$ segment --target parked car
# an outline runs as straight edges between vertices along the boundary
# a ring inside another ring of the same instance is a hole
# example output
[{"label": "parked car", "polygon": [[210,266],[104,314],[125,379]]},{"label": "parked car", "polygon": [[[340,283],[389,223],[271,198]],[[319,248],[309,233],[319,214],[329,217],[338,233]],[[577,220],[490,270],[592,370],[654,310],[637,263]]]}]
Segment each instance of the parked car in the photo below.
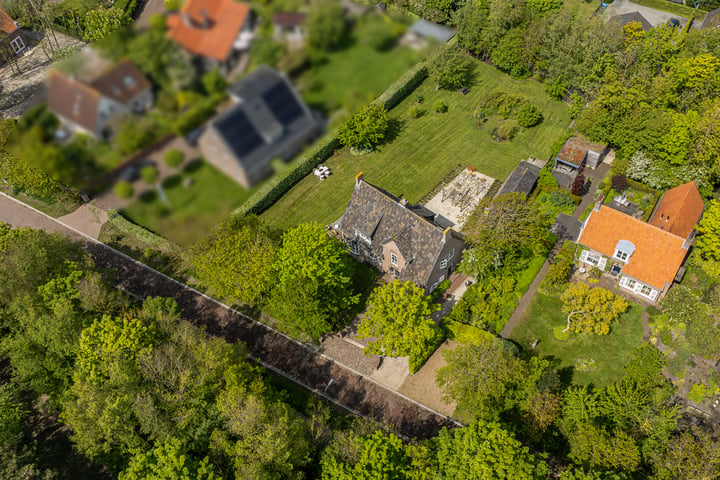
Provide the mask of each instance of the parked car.
[{"label": "parked car", "polygon": [[680,25],[680,21],[676,18],[670,18],[667,22],[667,24],[668,26],[673,28],[681,26]]}]

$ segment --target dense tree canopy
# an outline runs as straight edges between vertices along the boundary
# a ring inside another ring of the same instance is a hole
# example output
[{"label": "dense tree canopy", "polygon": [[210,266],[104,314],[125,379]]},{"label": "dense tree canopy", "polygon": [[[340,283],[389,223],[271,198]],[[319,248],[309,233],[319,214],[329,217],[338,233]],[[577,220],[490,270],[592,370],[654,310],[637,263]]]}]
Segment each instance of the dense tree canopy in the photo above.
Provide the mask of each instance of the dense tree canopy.
[{"label": "dense tree canopy", "polygon": [[377,288],[373,292],[368,303],[368,308],[358,328],[358,334],[363,338],[368,338],[372,339],[366,348],[367,352],[393,357],[410,356],[420,355],[431,345],[438,333],[434,323],[430,318],[432,312],[440,309],[440,305],[433,303],[430,297],[425,296],[423,289],[410,282],[393,281]]}]

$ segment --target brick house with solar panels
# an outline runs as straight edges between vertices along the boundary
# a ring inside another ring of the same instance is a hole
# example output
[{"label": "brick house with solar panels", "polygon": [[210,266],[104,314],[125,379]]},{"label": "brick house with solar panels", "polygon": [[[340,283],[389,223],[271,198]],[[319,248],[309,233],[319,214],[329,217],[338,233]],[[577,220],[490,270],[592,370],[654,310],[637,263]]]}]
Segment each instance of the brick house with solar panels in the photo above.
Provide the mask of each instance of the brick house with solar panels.
[{"label": "brick house with solar panels", "polygon": [[289,160],[322,133],[321,122],[302,101],[285,76],[267,66],[261,66],[238,82],[229,87],[228,92],[235,104],[211,120],[199,138],[198,145],[207,161],[247,189],[273,173],[271,162],[274,158]]},{"label": "brick house with solar panels", "polygon": [[242,52],[247,51],[254,36],[252,29],[252,13],[249,5],[232,0],[186,0],[179,12],[169,14],[166,20],[167,36],[197,58],[204,72],[217,68],[226,75],[237,65]]},{"label": "brick house with solar panels", "polygon": [[16,55],[21,54],[26,48],[28,44],[28,40],[23,31],[19,28],[17,24],[4,10],[0,9],[0,66]]},{"label": "brick house with solar panels", "polygon": [[682,267],[694,238],[694,229],[704,212],[704,203],[694,181],[666,191],[647,223],[605,205],[594,208],[582,227],[578,243],[586,247],[581,253],[579,261],[609,273],[617,278],[619,286],[656,303],[664,296],[674,281],[679,281],[684,271]]},{"label": "brick house with solar panels", "polygon": [[466,245],[463,238],[451,229],[452,222],[419,204],[411,204],[378,187],[364,181],[363,174],[359,173],[356,177],[355,186],[345,213],[333,226],[334,230],[346,243],[351,254],[363,261],[374,265],[394,279],[413,282],[429,294],[456,269]]}]

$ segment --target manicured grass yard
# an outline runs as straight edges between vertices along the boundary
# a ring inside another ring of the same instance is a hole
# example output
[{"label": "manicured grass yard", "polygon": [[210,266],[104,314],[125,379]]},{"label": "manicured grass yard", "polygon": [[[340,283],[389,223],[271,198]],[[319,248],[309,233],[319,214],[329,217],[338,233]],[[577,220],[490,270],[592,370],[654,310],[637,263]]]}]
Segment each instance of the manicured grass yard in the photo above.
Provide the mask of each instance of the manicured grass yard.
[{"label": "manicured grass yard", "polygon": [[[333,222],[344,212],[353,189],[354,177],[358,172],[364,172],[366,180],[412,202],[417,202],[458,165],[475,167],[481,172],[502,182],[521,160],[533,156],[545,159],[552,144],[571,122],[565,103],[552,100],[546,95],[542,84],[531,79],[516,80],[486,64],[477,61],[477,82],[466,95],[453,91],[435,91],[435,85],[428,79],[390,113],[396,132],[393,138],[374,152],[363,156],[352,156],[347,148],[339,150],[326,162],[333,174],[324,182],[310,174],[290,190],[261,217],[273,227],[287,228],[312,219],[326,225]],[[500,121],[491,118],[479,128],[473,114],[481,97],[487,92],[494,90],[523,95],[538,107],[544,115],[543,123],[533,128],[520,130],[514,140],[498,143],[490,138],[490,134]],[[422,95],[425,114],[415,119],[409,117],[408,110],[418,96]],[[449,112],[442,114],[433,113],[433,103],[443,100],[449,107]]]},{"label": "manicured grass yard", "polygon": [[379,52],[369,45],[363,43],[363,30],[376,23],[386,24],[382,17],[374,15],[368,15],[361,18],[348,47],[325,55],[323,63],[304,72],[300,79],[303,99],[311,107],[330,115],[336,109],[351,106],[360,108],[381,93],[393,82],[420,59],[421,53],[408,47],[400,47]]},{"label": "manicured grass yard", "polygon": [[[167,198],[167,203],[162,202],[156,191],[149,192],[121,212],[129,219],[183,246],[189,246],[207,234],[214,225],[220,222],[235,208],[248,198],[254,190],[247,190],[224,175],[211,165],[201,160],[190,164],[180,173],[167,178],[163,183],[163,189]],[[191,186],[186,186],[182,183],[188,178],[193,180]]]},{"label": "manicured grass yard", "polygon": [[535,340],[540,340],[535,350],[542,356],[554,357],[559,360],[558,369],[573,368],[577,358],[595,359],[597,369],[593,372],[582,372],[575,370],[572,376],[572,382],[578,384],[592,384],[601,387],[617,381],[623,374],[623,367],[630,358],[632,351],[642,342],[643,330],[641,321],[642,307],[631,303],[630,309],[612,327],[611,333],[606,336],[573,334],[567,341],[558,341],[553,334],[553,327],[566,325],[566,315],[561,312],[562,302],[557,298],[537,293],[520,323],[515,329],[511,338],[524,346],[528,351]]}]

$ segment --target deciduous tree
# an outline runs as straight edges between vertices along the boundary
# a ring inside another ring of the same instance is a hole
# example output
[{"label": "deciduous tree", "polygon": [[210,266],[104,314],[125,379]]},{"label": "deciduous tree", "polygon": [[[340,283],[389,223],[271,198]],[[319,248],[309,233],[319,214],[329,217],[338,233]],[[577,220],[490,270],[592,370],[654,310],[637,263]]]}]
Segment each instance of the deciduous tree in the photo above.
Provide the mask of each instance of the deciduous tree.
[{"label": "deciduous tree", "polygon": [[395,357],[420,355],[429,348],[438,333],[434,323],[430,318],[431,313],[440,309],[440,305],[432,303],[430,297],[425,296],[423,290],[411,282],[394,281],[376,288],[373,292],[368,303],[368,309],[361,321],[357,332],[363,338],[375,339],[368,343],[365,352]]},{"label": "deciduous tree", "polygon": [[113,6],[109,8],[98,8],[88,11],[85,17],[85,25],[84,40],[87,42],[93,42],[107,37],[131,23],[132,19],[121,9]]},{"label": "deciduous tree", "polygon": [[254,216],[234,216],[214,228],[211,234],[192,247],[189,257],[199,281],[210,289],[213,293],[231,301],[239,301],[253,305],[261,302],[272,287],[274,277],[272,268],[279,245],[273,234]]},{"label": "deciduous tree", "polygon": [[346,29],[343,9],[338,0],[313,0],[306,24],[307,32],[307,44],[310,49],[322,51],[328,51],[337,47],[342,43]]},{"label": "deciduous tree", "polygon": [[344,144],[352,148],[359,150],[372,150],[378,143],[384,139],[389,126],[388,115],[387,111],[383,105],[375,103],[371,103],[350,118],[337,132],[337,138]]},{"label": "deciduous tree", "polygon": [[609,333],[612,322],[616,321],[622,313],[628,309],[629,305],[626,300],[601,287],[592,288],[580,281],[569,285],[561,296],[563,303],[563,312],[568,314],[566,331],[570,330],[577,333],[592,333],[604,335]]},{"label": "deciduous tree", "polygon": [[436,84],[436,90],[440,88],[448,89],[452,90],[471,85],[475,78],[475,66],[472,59],[455,46],[439,48],[428,61],[429,78]]}]

